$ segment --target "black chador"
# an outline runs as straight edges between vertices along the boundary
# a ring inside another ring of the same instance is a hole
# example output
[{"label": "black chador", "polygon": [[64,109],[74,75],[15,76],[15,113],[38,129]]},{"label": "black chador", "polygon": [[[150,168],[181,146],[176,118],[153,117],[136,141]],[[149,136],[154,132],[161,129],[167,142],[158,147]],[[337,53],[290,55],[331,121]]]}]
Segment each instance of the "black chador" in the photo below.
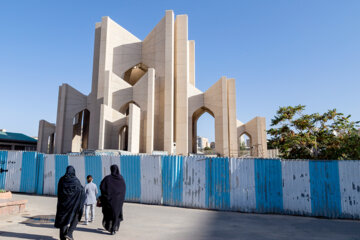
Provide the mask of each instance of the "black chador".
[{"label": "black chador", "polygon": [[77,224],[80,220],[82,216],[85,198],[85,194],[84,189],[79,180],[75,174],[75,169],[71,166],[67,166],[66,172],[64,176],[60,178],[58,185],[58,199],[56,216],[55,221],[55,227],[60,229],[60,239],[71,239],[73,238],[72,234],[75,229]]},{"label": "black chador", "polygon": [[120,223],[123,219],[123,204],[125,199],[126,187],[125,182],[123,178],[120,174],[119,169],[117,165],[112,165],[110,169],[111,170],[111,174],[105,177],[102,181],[100,185],[101,194],[100,199],[102,207],[103,217],[103,224],[104,228],[112,234],[114,234],[119,230]]}]

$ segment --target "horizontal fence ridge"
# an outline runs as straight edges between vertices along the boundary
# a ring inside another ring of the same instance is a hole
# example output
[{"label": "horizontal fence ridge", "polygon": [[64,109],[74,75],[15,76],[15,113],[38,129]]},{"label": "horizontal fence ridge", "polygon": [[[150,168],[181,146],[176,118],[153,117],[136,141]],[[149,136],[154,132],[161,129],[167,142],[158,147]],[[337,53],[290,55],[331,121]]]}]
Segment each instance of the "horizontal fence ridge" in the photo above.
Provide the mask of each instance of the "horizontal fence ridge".
[{"label": "horizontal fence ridge", "polygon": [[328,218],[339,218],[360,219],[360,160],[297,160],[238,158],[215,158],[203,156],[145,155],[125,155],[117,156],[109,155],[95,156],[43,154],[36,152],[10,151],[0,151],[0,168],[7,171],[0,173],[0,188],[15,192],[32,193],[42,195],[56,195],[58,181],[64,174],[67,166],[71,165],[75,168],[77,176],[84,186],[88,175],[92,175],[97,186],[105,176],[110,174],[110,165],[117,164],[124,178],[127,186],[126,201],[160,205],[257,213],[268,213],[323,217]]}]

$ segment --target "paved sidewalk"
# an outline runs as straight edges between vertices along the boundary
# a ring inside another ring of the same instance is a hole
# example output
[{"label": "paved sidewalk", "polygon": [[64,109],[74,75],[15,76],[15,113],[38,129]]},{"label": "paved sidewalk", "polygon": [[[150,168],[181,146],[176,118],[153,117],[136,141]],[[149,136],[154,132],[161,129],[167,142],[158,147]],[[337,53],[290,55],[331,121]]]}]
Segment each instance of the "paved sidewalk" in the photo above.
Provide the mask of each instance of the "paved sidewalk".
[{"label": "paved sidewalk", "polygon": [[[287,239],[326,240],[338,239],[351,240],[360,239],[360,221],[318,219],[314,218],[273,215],[247,214],[228,212],[222,212],[180,208],[126,203],[124,207],[124,220],[117,235],[112,236],[102,230],[101,221],[102,217],[101,209],[96,208],[96,222],[86,226],[80,223],[74,234],[75,240],[117,239],[128,240],[138,239],[151,240],[213,240],[220,239],[263,240],[274,239],[278,240]],[[56,207],[56,198],[52,197],[34,196],[14,194],[14,199],[29,199],[25,212],[19,215],[0,218],[0,239],[29,239],[44,240],[58,239],[58,229],[53,228],[53,224]]]}]

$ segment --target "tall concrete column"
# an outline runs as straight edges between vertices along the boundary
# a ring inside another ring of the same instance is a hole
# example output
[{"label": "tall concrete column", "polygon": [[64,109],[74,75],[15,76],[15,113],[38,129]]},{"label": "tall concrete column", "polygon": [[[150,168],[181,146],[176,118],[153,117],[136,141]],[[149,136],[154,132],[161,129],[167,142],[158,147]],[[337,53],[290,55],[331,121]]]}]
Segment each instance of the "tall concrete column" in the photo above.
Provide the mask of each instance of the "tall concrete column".
[{"label": "tall concrete column", "polygon": [[228,116],[228,136],[229,156],[231,157],[236,157],[238,156],[237,135],[237,131],[236,110],[236,96],[235,79],[231,78],[233,79],[227,79],[227,96]]},{"label": "tall concrete column", "polygon": [[165,76],[164,81],[164,95],[163,102],[164,109],[163,113],[164,117],[164,130],[163,135],[164,143],[163,149],[170,154],[174,153],[173,152],[174,130],[174,12],[171,10],[167,10],[165,17],[165,67],[164,72]]},{"label": "tall concrete column", "polygon": [[128,151],[132,152],[133,153],[139,153],[140,145],[139,147],[140,139],[140,128],[141,112],[140,107],[130,102],[129,107],[129,124],[128,147]]},{"label": "tall concrete column", "polygon": [[148,80],[147,97],[147,101],[146,122],[146,153],[151,154],[152,154],[154,146],[154,111],[155,105],[154,107],[155,99],[155,72],[154,68],[149,68],[148,71]]},{"label": "tall concrete column", "polygon": [[176,154],[187,155],[188,153],[188,95],[189,73],[189,53],[188,30],[188,19],[187,15],[177,15],[175,22],[175,88],[176,92],[175,99],[175,124],[176,146]]}]

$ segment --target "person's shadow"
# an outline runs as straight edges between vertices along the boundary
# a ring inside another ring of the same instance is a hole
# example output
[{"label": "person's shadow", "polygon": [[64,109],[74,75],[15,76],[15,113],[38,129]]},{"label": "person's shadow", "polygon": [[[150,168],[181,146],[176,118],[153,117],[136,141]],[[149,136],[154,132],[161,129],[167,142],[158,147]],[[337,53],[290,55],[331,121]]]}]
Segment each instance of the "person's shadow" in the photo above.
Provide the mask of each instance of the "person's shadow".
[{"label": "person's shadow", "polygon": [[0,237],[13,238],[29,239],[38,240],[56,240],[56,238],[51,237],[42,235],[32,234],[22,233],[8,232],[4,231],[0,231]]},{"label": "person's shadow", "polygon": [[[34,227],[43,228],[47,228],[54,229],[55,216],[53,215],[37,215],[39,216],[25,217],[28,219],[20,223],[27,226]],[[96,229],[87,228],[81,227],[78,225],[75,230],[76,231],[94,233],[100,234],[104,234],[108,235],[108,234],[105,230],[100,228]],[[33,238],[36,239],[41,239],[39,238]],[[52,239],[54,238],[50,238],[48,239]]]}]

